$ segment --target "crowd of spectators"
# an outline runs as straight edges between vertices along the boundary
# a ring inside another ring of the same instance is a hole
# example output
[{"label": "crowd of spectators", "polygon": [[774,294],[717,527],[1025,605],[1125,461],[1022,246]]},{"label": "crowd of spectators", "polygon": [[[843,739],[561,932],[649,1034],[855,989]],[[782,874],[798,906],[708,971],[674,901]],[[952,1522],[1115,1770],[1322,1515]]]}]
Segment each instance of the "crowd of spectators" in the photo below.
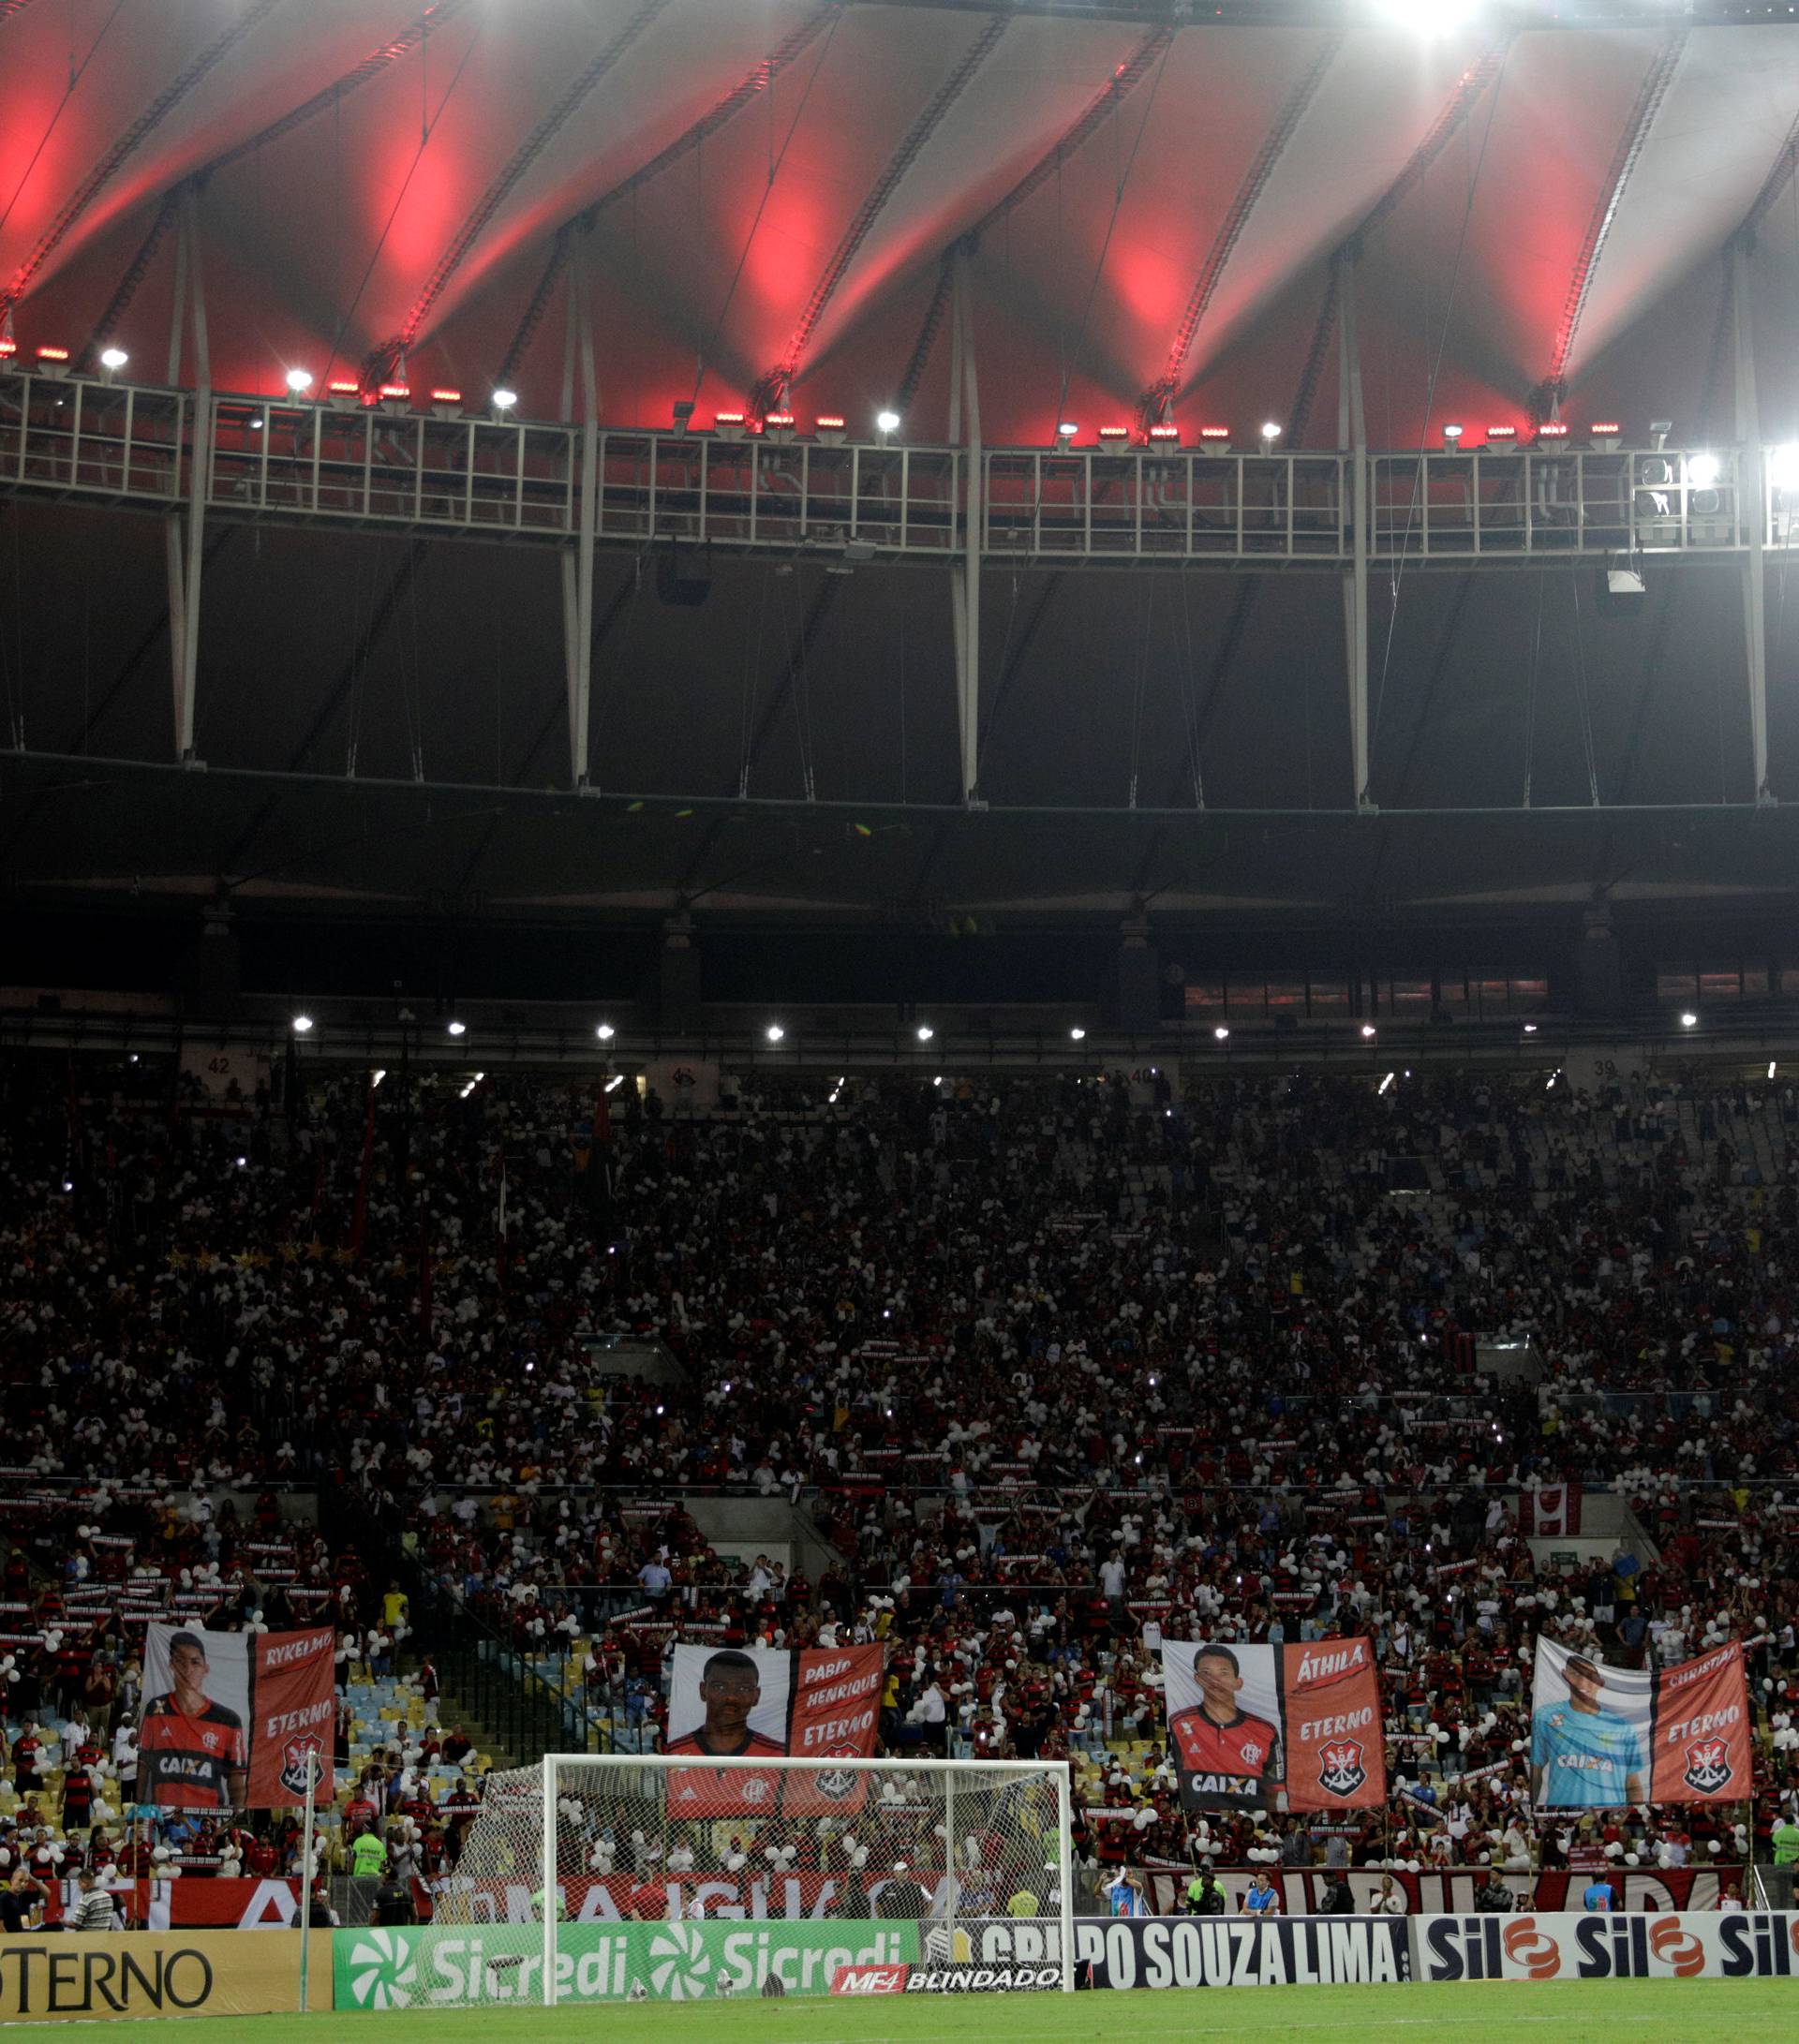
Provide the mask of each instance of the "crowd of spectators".
[{"label": "crowd of spectators", "polygon": [[[222,1107],[188,1087],[15,1061],[0,1074],[0,1355],[11,1503],[9,1731],[85,1708],[102,1746],[132,1707],[126,1585],[158,1576],[164,1608],[223,1624],[335,1623],[346,1664],[390,1670],[420,1648],[362,1553],[290,1519],[287,1489],[338,1490],[414,1548],[430,1608],[458,1607],[548,1659],[611,1731],[653,1745],[676,1634],[733,1643],[885,1640],[892,1669],[882,1731],[891,1749],[1071,1756],[1081,1767],[1084,1844],[1101,1861],[1554,1865],[1580,1850],[1650,1866],[1741,1858],[1737,1822],[1653,1810],[1571,1829],[1534,1818],[1524,1761],[1531,1647],[1539,1630],[1632,1666],[1742,1638],[1762,1718],[1757,1783],[1763,1833],[1799,1784],[1793,1544],[1799,1095],[1774,1082],[1615,1075],[1584,1093],[1540,1072],[1369,1080],[1301,1074],[1210,1081],[1180,1098],[1164,1074],[758,1081],[718,1116],[678,1117],[635,1090],[498,1074],[469,1086],[345,1074]],[[1365,1823],[1182,1815],[1164,1737],[1153,1627],[1238,1641],[1368,1635],[1385,1674],[1391,1800]],[[681,1498],[719,1488],[795,1500],[840,1559],[820,1571],[720,1561]],[[1564,1484],[1608,1507],[1604,1542],[1532,1543],[1538,1494]],[[679,1375],[631,1376],[604,1353],[620,1340],[665,1351]],[[452,1830],[427,1797],[420,1837]]]}]

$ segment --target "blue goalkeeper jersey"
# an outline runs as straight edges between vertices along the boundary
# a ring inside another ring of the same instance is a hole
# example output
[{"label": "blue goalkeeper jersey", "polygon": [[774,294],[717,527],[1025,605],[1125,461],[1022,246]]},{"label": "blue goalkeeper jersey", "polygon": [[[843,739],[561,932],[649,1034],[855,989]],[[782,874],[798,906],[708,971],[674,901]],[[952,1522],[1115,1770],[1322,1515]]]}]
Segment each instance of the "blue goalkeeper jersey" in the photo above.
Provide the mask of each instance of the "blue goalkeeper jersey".
[{"label": "blue goalkeeper jersey", "polygon": [[1533,1713],[1532,1767],[1544,1770],[1543,1805],[1551,1809],[1610,1808],[1628,1804],[1627,1778],[1634,1773],[1646,1778],[1648,1766],[1641,1728],[1612,1711],[1583,1712],[1565,1704],[1539,1709]]}]

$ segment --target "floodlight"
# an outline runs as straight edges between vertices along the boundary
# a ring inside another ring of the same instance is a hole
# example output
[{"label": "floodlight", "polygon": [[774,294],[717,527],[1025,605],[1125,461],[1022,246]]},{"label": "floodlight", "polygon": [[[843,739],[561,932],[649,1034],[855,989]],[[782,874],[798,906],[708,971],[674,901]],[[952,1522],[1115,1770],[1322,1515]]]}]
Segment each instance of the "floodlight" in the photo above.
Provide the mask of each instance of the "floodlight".
[{"label": "floodlight", "polygon": [[614,1038],[616,1031],[614,1026],[609,1023],[603,1022],[596,1028],[596,1037],[602,1042],[609,1042]]},{"label": "floodlight", "polygon": [[303,367],[295,366],[286,371],[285,383],[290,392],[297,395],[311,388],[314,378],[312,373]]},{"label": "floodlight", "polygon": [[875,422],[878,431],[885,435],[889,435],[899,431],[901,423],[900,413],[890,408],[885,408],[877,413]]},{"label": "floodlight", "polygon": [[1682,1028],[1690,1029],[1696,1027],[1699,1019],[1696,1014],[1691,1011],[1685,1011],[1681,1014],[1680,1020]]},{"label": "floodlight", "polygon": [[1436,35],[1462,26],[1474,12],[1474,0],[1376,0],[1378,12],[1389,21],[1423,36]]},{"label": "floodlight", "polygon": [[1372,1023],[1364,1023],[1360,1028],[1360,1033],[1363,1040],[1373,1040],[1376,1034],[1376,1027]]},{"label": "floodlight", "polygon": [[1221,1024],[1215,1027],[1213,1031],[1214,1039],[1221,1043],[1227,1041],[1231,1033],[1228,1027]]},{"label": "floodlight", "polygon": [[110,372],[115,372],[127,364],[129,359],[127,352],[114,346],[108,348],[101,352],[99,359],[103,367]]},{"label": "floodlight", "polygon": [[1715,453],[1704,452],[1688,456],[1686,465],[1686,476],[1689,486],[1701,489],[1709,489],[1717,483],[1721,470],[1721,463]]},{"label": "floodlight", "polygon": [[1271,445],[1281,437],[1282,426],[1276,422],[1270,421],[1264,422],[1260,429],[1260,437],[1267,447]]},{"label": "floodlight", "polygon": [[1087,1032],[1084,1028],[1078,1026],[1071,1027],[1070,1033],[1071,1040],[1078,1042],[1084,1041]]},{"label": "floodlight", "polygon": [[453,1038],[460,1038],[466,1033],[467,1025],[459,1019],[452,1019],[446,1026],[447,1033]]},{"label": "floodlight", "polygon": [[1786,443],[1771,449],[1768,458],[1768,472],[1770,481],[1774,486],[1784,491],[1799,491],[1799,444]]},{"label": "floodlight", "polygon": [[919,1025],[915,1032],[917,1040],[921,1043],[929,1043],[934,1036],[934,1029],[929,1025]]},{"label": "floodlight", "polygon": [[518,402],[517,393],[510,389],[501,387],[492,391],[490,402],[495,410],[504,413],[515,407]]},{"label": "floodlight", "polygon": [[309,1015],[300,1014],[292,1016],[291,1027],[295,1034],[304,1035],[309,1033],[314,1027],[314,1020]]},{"label": "floodlight", "polygon": [[1453,447],[1463,437],[1464,429],[1461,423],[1450,422],[1442,426],[1442,437],[1449,446]]},{"label": "floodlight", "polygon": [[771,1023],[766,1027],[765,1033],[766,1040],[771,1043],[780,1043],[784,1037],[784,1028],[778,1023]]}]

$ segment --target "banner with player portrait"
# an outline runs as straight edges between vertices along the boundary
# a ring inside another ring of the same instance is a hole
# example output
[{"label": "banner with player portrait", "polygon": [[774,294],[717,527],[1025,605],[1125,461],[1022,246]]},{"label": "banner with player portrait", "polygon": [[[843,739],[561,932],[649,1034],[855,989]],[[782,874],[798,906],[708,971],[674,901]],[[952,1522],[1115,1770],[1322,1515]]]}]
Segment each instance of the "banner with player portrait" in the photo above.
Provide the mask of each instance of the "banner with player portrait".
[{"label": "banner with player portrait", "polygon": [[300,1805],[305,1801],[308,1756],[317,1762],[316,1795],[324,1803],[334,1795],[335,1636],[330,1628],[284,1633],[233,1633],[153,1622],[145,1630],[143,1710],[140,1734],[139,1800],[159,1807],[214,1811]]},{"label": "banner with player portrait", "polygon": [[1386,1770],[1378,1681],[1371,1643],[1365,1638],[1339,1638],[1284,1645],[1164,1642],[1161,1649],[1169,1736],[1184,1806],[1306,1810],[1381,1806],[1386,1798]]},{"label": "banner with player portrait", "polygon": [[1666,1670],[1614,1668],[1539,1636],[1535,1666],[1530,1758],[1533,1800],[1541,1810],[1569,1811],[1618,1808],[1643,1802],[1718,1802],[1743,1800],[1750,1794],[1750,1716],[1742,1649],[1736,1642]]},{"label": "banner with player portrait", "polygon": [[[872,1755],[885,1678],[885,1651],[880,1645],[789,1651],[676,1644],[663,1752],[671,1755],[828,1760]],[[859,1808],[865,1784],[860,1771],[821,1769],[815,1773],[764,1773],[749,1769],[671,1770],[668,1791],[671,1816],[770,1815],[778,1806],[788,1814],[818,1814]]]}]

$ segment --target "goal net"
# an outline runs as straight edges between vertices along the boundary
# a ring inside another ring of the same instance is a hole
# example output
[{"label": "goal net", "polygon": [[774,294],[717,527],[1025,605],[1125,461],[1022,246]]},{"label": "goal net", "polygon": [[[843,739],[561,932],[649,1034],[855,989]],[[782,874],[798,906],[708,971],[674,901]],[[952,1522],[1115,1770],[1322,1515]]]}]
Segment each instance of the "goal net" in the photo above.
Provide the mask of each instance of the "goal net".
[{"label": "goal net", "polygon": [[429,1927],[349,1933],[337,1941],[338,2005],[369,2007],[616,2001],[1066,1988],[1073,1986],[1068,1776],[1065,1765],[1046,1762],[740,1759],[551,1755],[538,1767],[492,1776],[453,1874],[439,1885]]}]

